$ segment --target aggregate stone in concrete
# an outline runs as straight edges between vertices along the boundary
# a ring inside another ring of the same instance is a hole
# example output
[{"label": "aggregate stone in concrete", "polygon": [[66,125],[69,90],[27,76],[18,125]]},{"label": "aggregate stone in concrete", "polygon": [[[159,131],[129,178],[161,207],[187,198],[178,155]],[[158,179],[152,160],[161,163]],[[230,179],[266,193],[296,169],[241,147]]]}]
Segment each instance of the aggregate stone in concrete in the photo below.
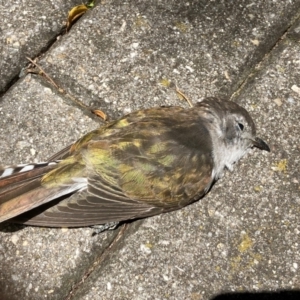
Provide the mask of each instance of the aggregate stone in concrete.
[{"label": "aggregate stone in concrete", "polygon": [[81,4],[81,1],[75,0],[61,0],[57,1],[33,0],[22,0],[6,1],[2,0],[0,3],[0,53],[1,57],[0,64],[0,93],[4,92],[13,79],[14,81],[21,70],[28,62],[25,57],[35,57],[47,49],[47,48],[60,32],[66,21],[67,12],[76,4]]},{"label": "aggregate stone in concrete", "polygon": [[299,207],[300,201],[300,144],[299,140],[300,102],[300,46],[297,34],[298,23],[264,61],[235,99],[249,110],[256,122],[258,135],[268,141],[272,152],[268,153],[255,150],[238,165],[232,174],[228,173],[215,185],[210,193],[199,202],[176,212],[147,219],[138,230],[126,239],[122,248],[116,252],[107,264],[97,269],[85,283],[74,299],[209,299],[224,293],[232,292],[244,299],[242,292],[262,292],[266,299],[285,299],[274,293],[265,292],[296,291],[289,296],[299,297],[300,281]]},{"label": "aggregate stone in concrete", "polygon": [[[94,230],[90,228],[72,229],[55,229],[32,227],[26,227],[0,224],[0,296],[6,294],[9,300],[16,299],[61,299],[68,294],[74,282],[81,280],[88,268],[109,244],[112,237],[117,232],[111,232],[100,235],[92,236]],[[66,104],[66,101],[41,79],[28,75],[6,93],[1,100],[0,115],[0,150],[1,156],[0,165],[6,165],[33,162],[44,161],[53,154],[76,140],[83,134],[101,125],[82,113],[80,109]]]},{"label": "aggregate stone in concrete", "polygon": [[206,96],[219,95],[228,97],[243,81],[253,68],[274,45],[299,13],[300,1],[272,1],[256,2],[245,0],[236,2],[228,1],[150,1],[145,0],[133,1],[112,0],[102,2],[82,18],[48,53],[41,63],[45,70],[74,95],[88,105],[97,106],[111,113],[117,111],[121,115],[137,108],[176,103],[173,94],[165,87],[169,82],[176,83],[194,102]]}]

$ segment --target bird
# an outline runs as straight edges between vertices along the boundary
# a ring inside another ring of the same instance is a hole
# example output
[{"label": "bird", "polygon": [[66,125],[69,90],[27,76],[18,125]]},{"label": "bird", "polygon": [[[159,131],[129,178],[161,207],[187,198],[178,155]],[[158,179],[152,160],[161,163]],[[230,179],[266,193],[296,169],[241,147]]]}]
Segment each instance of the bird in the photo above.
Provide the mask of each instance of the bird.
[{"label": "bird", "polygon": [[218,179],[222,177],[225,169],[232,171],[235,164],[253,147],[270,152],[269,145],[257,136],[255,124],[247,110],[234,102],[209,96],[188,109],[178,106],[164,106],[139,110],[128,114],[114,121],[109,122],[85,135],[53,156],[47,162],[11,166],[0,169],[0,223],[5,222],[46,227],[80,227],[123,222],[144,218],[180,209],[202,198],[207,194]]}]

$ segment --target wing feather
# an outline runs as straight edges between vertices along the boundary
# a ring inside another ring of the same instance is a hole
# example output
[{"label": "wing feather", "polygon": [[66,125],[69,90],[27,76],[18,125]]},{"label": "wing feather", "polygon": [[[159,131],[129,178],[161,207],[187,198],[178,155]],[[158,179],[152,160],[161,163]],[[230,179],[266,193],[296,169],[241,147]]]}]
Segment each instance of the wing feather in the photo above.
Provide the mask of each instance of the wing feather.
[{"label": "wing feather", "polygon": [[[58,194],[61,198],[54,201],[52,205],[48,203],[20,216],[14,220],[33,225],[59,227],[63,226],[72,227],[93,225],[146,217],[180,208],[202,197],[213,183],[213,158],[211,138],[207,130],[198,119],[197,112],[190,110],[188,114],[181,108],[161,108],[137,112],[92,132],[70,147],[66,148],[53,158],[58,159],[64,158],[71,154],[70,161],[74,162],[80,160],[80,166],[84,166],[84,170],[80,168],[80,174],[87,176],[87,187],[75,190],[72,195]],[[51,187],[51,179],[55,183],[55,169],[48,178],[48,183]],[[58,179],[62,171],[69,175],[68,164],[57,173]]]}]

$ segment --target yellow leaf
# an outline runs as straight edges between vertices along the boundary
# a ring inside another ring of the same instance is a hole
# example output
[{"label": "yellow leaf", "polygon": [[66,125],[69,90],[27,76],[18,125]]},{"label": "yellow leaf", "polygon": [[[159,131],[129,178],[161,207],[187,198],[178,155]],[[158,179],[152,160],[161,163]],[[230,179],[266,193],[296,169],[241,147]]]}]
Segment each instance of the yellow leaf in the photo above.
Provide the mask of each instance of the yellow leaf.
[{"label": "yellow leaf", "polygon": [[146,247],[150,249],[153,248],[153,244],[152,244],[148,242],[145,244],[145,248]]},{"label": "yellow leaf", "polygon": [[160,85],[164,87],[168,87],[166,88],[170,87],[171,82],[167,79],[165,78],[164,78],[160,81]]},{"label": "yellow leaf", "polygon": [[254,189],[255,192],[260,192],[262,189],[263,188],[259,186],[255,186]]},{"label": "yellow leaf", "polygon": [[177,22],[175,25],[175,26],[180,32],[185,33],[188,29],[188,27],[185,23],[181,22]]},{"label": "yellow leaf", "polygon": [[85,5],[89,8],[93,8],[95,5],[94,1],[95,2],[94,0],[90,1]]},{"label": "yellow leaf", "polygon": [[107,120],[107,116],[103,111],[96,109],[91,111],[97,116],[101,118],[105,121]]},{"label": "yellow leaf", "polygon": [[286,173],[287,169],[287,165],[288,163],[287,159],[283,159],[279,161],[274,165],[276,166],[272,167],[272,170],[280,172]]},{"label": "yellow leaf", "polygon": [[71,26],[75,21],[76,20],[84,14],[88,8],[86,5],[82,4],[74,7],[69,11],[68,15],[67,26],[67,30],[69,30]]},{"label": "yellow leaf", "polygon": [[243,253],[244,252],[248,250],[248,249],[252,247],[253,243],[252,239],[250,238],[248,234],[244,233],[246,234],[243,234],[241,243],[239,244],[238,249],[239,251]]}]

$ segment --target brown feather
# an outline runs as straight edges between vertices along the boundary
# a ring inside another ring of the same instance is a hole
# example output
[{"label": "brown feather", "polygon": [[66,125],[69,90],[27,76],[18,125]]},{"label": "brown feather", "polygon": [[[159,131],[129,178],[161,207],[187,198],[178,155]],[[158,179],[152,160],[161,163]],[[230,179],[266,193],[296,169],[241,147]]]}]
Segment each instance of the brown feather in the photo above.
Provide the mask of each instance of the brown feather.
[{"label": "brown feather", "polygon": [[[74,144],[65,148],[50,159],[63,160],[55,166],[42,167],[23,173],[17,173],[0,179],[0,222],[13,217],[10,221],[33,225],[57,227],[75,227],[101,224],[142,218],[178,209],[191,203],[204,196],[210,188],[216,177],[220,175],[225,167],[231,166],[235,161],[234,156],[239,158],[241,153],[253,145],[252,138],[255,142],[255,125],[246,111],[234,103],[210,98],[190,109],[184,109],[180,107],[161,107],[134,112],[116,121],[110,123],[85,135]],[[240,132],[236,119],[237,116],[246,122],[248,134],[244,140],[238,140]],[[213,145],[222,145],[217,149],[226,150],[227,156],[213,150]],[[217,171],[215,157],[218,153],[220,160]],[[236,151],[232,157],[232,148]]]},{"label": "brown feather", "polygon": [[[160,117],[154,125],[151,117],[145,114],[144,121],[130,126],[129,130],[121,127],[116,131],[117,123],[110,127],[111,136],[106,130],[104,136],[92,134],[86,140],[82,139],[75,145],[75,149],[81,143],[81,155],[87,169],[88,179],[88,189],[74,194],[70,197],[63,199],[52,207],[46,205],[15,219],[26,224],[44,226],[62,226],[73,227],[100,224],[115,221],[120,221],[146,217],[180,208],[198,199],[204,195],[213,180],[211,176],[212,164],[212,155],[203,155],[210,151],[211,146],[207,130],[201,126],[197,126],[193,119],[186,118],[182,120],[169,120],[170,116],[164,118]],[[180,129],[176,128],[180,123]],[[54,175],[60,172],[54,171]],[[143,176],[145,180],[140,180]]]}]

